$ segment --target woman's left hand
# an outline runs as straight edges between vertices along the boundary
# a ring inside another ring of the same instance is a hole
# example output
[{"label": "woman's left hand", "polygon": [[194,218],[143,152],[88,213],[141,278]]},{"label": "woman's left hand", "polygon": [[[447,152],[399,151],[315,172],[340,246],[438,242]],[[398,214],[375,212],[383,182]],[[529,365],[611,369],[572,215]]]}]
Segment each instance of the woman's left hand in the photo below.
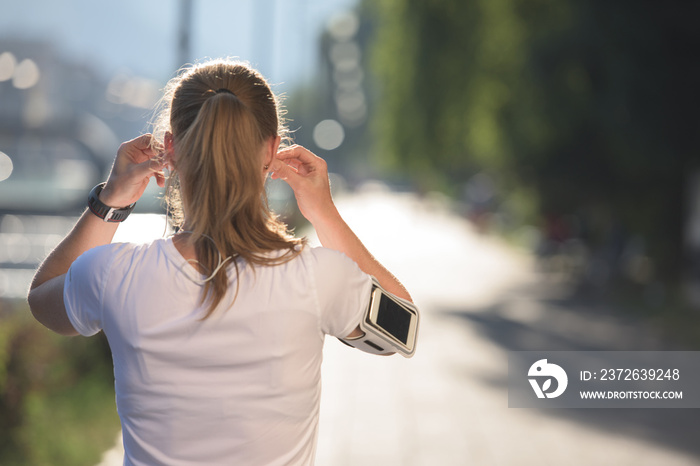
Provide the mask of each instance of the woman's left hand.
[{"label": "woman's left hand", "polygon": [[151,178],[155,176],[159,186],[163,187],[165,179],[163,172],[165,165],[163,154],[163,146],[153,138],[152,134],[145,134],[132,140],[122,143],[118,151],[106,185],[100,194],[100,200],[108,206],[118,208],[127,206],[137,201],[143,194]]}]

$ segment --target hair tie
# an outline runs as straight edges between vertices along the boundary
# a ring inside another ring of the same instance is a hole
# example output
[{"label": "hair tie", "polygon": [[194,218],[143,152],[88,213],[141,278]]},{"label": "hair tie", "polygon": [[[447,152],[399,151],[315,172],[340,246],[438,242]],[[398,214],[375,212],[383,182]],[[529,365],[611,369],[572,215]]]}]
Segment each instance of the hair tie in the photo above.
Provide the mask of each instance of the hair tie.
[{"label": "hair tie", "polygon": [[215,94],[224,93],[228,93],[234,96],[236,96],[236,94],[230,90],[226,88],[220,88],[214,91]]}]

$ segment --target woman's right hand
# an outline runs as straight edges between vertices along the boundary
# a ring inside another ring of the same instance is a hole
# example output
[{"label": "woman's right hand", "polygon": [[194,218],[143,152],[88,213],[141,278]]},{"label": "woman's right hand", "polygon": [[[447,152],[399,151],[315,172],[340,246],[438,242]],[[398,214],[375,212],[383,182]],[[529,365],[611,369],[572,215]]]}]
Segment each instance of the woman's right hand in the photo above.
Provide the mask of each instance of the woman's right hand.
[{"label": "woman's right hand", "polygon": [[338,214],[331,196],[327,165],[324,160],[302,146],[296,145],[278,151],[271,164],[272,178],[284,180],[292,188],[299,208],[303,216],[313,224],[327,216]]}]

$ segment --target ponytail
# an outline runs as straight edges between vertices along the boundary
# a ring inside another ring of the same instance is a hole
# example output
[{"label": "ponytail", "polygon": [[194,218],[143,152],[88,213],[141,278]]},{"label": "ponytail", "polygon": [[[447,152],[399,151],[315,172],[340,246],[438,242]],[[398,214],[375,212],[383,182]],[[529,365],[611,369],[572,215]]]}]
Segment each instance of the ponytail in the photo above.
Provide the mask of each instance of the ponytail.
[{"label": "ponytail", "polygon": [[206,99],[193,123],[176,143],[176,154],[193,154],[178,163],[178,171],[190,181],[184,186],[183,194],[188,201],[188,223],[192,223],[196,234],[211,234],[224,222],[250,206],[263,190],[262,169],[259,156],[264,142],[251,114],[235,95],[220,93]]},{"label": "ponytail", "polygon": [[[184,222],[191,234],[188,240],[194,247],[198,262],[207,275],[214,273],[212,278],[204,283],[201,302],[207,305],[206,319],[213,312],[230,287],[226,267],[217,267],[231,256],[238,277],[240,258],[251,264],[270,266],[291,260],[299,254],[303,242],[289,235],[285,226],[269,209],[265,195],[262,163],[266,142],[280,134],[280,117],[277,103],[264,78],[244,64],[221,61],[199,66],[183,75],[173,87],[171,104],[167,109],[174,138],[176,161],[175,175],[171,181],[166,196],[177,227],[182,227]],[[268,254],[283,249],[283,254]],[[237,280],[234,299],[238,292]]]}]

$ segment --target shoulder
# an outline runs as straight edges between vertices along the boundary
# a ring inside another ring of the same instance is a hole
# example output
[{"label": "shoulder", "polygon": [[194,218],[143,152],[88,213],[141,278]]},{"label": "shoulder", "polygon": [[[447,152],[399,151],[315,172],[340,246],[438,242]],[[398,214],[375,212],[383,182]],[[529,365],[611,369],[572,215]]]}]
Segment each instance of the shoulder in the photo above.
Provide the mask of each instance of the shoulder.
[{"label": "shoulder", "polygon": [[121,255],[132,253],[140,247],[141,245],[130,243],[111,243],[104,245],[98,246],[88,250],[79,257],[79,260],[91,262],[96,262],[108,260]]},{"label": "shoulder", "polygon": [[304,276],[312,279],[319,284],[346,280],[353,277],[365,275],[356,263],[341,252],[323,247],[313,247],[305,246],[294,258],[271,269],[284,274],[290,279],[295,276],[295,280],[305,280]]},{"label": "shoulder", "polygon": [[116,254],[125,249],[127,245],[123,243],[113,243],[95,247],[86,251],[78,257],[73,265],[91,266],[100,265],[98,264],[109,262],[114,258]]},{"label": "shoulder", "polygon": [[302,254],[303,259],[311,264],[317,278],[322,281],[348,280],[353,278],[362,280],[370,278],[360,268],[355,262],[343,253],[338,251],[322,247],[307,248]]},{"label": "shoulder", "polygon": [[310,247],[306,246],[300,254],[299,258],[306,268],[310,268],[314,270],[317,275],[327,273],[331,274],[356,273],[362,273],[358,265],[351,259],[343,253],[335,250],[322,247]]},{"label": "shoulder", "polygon": [[328,265],[349,266],[353,265],[357,266],[354,262],[343,253],[335,250],[322,247],[307,247],[302,251],[301,256],[307,260],[314,262],[321,265]]},{"label": "shoulder", "polygon": [[98,270],[102,268],[108,268],[116,262],[132,262],[134,257],[143,251],[153,247],[154,243],[145,244],[127,243],[112,243],[104,245],[98,246],[83,253],[72,265],[73,268],[86,268],[94,270]]}]

